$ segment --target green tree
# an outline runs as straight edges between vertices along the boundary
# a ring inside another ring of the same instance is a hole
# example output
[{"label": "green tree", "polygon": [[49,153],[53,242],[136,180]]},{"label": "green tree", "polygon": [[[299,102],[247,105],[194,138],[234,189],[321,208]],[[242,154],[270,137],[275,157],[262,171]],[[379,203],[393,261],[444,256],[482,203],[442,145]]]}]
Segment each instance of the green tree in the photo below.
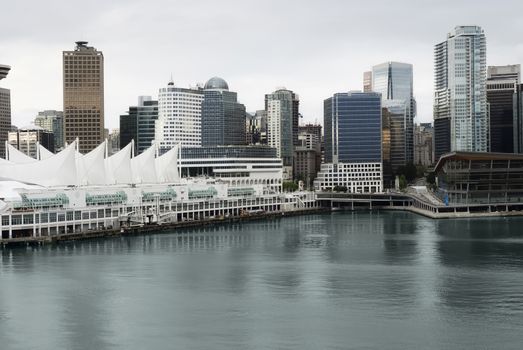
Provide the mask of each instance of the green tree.
[{"label": "green tree", "polygon": [[292,181],[284,181],[282,185],[284,193],[285,192],[293,192],[297,190],[298,188],[298,184]]},{"label": "green tree", "polygon": [[399,184],[400,190],[404,190],[407,186],[407,181],[405,175],[401,174],[403,175],[400,175],[399,180]]}]

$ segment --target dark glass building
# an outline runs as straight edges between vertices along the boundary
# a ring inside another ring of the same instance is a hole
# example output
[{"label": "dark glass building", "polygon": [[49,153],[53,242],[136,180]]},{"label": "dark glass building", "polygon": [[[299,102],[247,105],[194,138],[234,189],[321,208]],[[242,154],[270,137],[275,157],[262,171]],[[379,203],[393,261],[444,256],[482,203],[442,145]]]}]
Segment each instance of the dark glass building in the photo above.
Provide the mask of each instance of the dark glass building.
[{"label": "dark glass building", "polygon": [[325,162],[344,163],[367,162],[382,162],[382,124],[381,97],[379,93],[348,92],[350,93],[338,93],[324,101],[325,157]]},{"label": "dark glass building", "polygon": [[444,154],[450,152],[451,148],[451,142],[450,121],[450,117],[444,117],[440,118],[434,118],[434,146],[435,162]]},{"label": "dark glass building", "polygon": [[517,99],[517,89],[520,78],[520,65],[510,65],[508,66],[492,66],[488,67],[487,78],[487,102],[489,103],[490,117],[490,152],[514,153],[514,125],[518,110],[515,100]]},{"label": "dark glass building", "polygon": [[246,122],[246,115],[245,106],[237,101],[237,93],[228,90],[228,85],[222,78],[215,77],[206,82],[204,89],[204,98],[202,104],[201,130],[202,134],[202,146],[235,145],[246,145],[246,132],[245,128]]},{"label": "dark glass building", "polygon": [[155,123],[158,118],[158,102],[153,100],[148,96],[141,96],[139,99],[138,106],[133,106],[129,107],[128,115],[120,115],[120,148],[124,147],[134,139],[135,143],[135,154],[139,154],[151,146],[152,142],[155,138]]}]

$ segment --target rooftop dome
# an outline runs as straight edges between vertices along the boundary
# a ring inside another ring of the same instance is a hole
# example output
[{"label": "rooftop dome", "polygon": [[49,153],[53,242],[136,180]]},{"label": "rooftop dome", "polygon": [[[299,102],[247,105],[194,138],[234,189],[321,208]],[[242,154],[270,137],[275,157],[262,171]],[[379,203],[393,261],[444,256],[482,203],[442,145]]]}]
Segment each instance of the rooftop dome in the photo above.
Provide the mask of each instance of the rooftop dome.
[{"label": "rooftop dome", "polygon": [[213,77],[207,81],[204,87],[204,89],[214,89],[225,90],[229,90],[228,85],[226,81],[219,77]]}]

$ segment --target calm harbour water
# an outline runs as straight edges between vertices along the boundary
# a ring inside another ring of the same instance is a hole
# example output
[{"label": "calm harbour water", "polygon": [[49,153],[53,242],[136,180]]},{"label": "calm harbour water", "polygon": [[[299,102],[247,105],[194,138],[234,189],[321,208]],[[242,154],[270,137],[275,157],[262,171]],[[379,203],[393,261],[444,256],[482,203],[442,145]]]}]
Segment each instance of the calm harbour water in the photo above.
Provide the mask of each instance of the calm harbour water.
[{"label": "calm harbour water", "polygon": [[147,236],[96,240],[62,245],[56,247],[22,248],[0,251],[0,349],[375,349],[523,349],[523,218],[498,218],[443,220],[436,221],[404,212],[346,213],[334,213],[251,222]]}]

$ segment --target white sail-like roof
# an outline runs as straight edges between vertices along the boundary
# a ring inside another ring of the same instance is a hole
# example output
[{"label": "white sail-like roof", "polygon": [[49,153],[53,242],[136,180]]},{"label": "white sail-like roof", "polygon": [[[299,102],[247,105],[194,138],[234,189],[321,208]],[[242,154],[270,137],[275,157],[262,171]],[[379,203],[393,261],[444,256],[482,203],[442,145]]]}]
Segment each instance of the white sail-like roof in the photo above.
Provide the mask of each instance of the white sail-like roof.
[{"label": "white sail-like roof", "polygon": [[54,153],[50,151],[39,143],[37,143],[37,146],[39,155],[39,159],[42,160],[50,158],[50,157],[54,156]]},{"label": "white sail-like roof", "polygon": [[17,181],[46,186],[59,186],[76,185],[77,181],[77,171],[75,158],[76,146],[76,142],[74,142],[59,153],[47,159],[30,163],[4,164],[0,167],[0,177]]},{"label": "white sail-like roof", "polygon": [[102,185],[106,184],[105,157],[106,141],[105,141],[88,153],[84,155],[77,153],[76,156],[76,160],[78,179],[78,185]]},{"label": "white sail-like roof", "polygon": [[127,184],[132,183],[131,155],[133,144],[132,142],[126,146],[122,149],[113,155],[105,159],[106,184]]},{"label": "white sail-like roof", "polygon": [[10,144],[5,144],[7,145],[6,150],[7,160],[17,164],[33,163],[37,161],[37,160],[31,157],[20,151]]},{"label": "white sail-like roof", "polygon": [[179,145],[177,145],[161,156],[155,159],[156,170],[158,182],[163,183],[168,182],[166,183],[176,182],[180,180],[177,161],[178,161]]},{"label": "white sail-like roof", "polygon": [[139,155],[131,159],[132,175],[132,179],[133,183],[157,183],[157,175],[155,165],[156,146],[154,144]]}]

